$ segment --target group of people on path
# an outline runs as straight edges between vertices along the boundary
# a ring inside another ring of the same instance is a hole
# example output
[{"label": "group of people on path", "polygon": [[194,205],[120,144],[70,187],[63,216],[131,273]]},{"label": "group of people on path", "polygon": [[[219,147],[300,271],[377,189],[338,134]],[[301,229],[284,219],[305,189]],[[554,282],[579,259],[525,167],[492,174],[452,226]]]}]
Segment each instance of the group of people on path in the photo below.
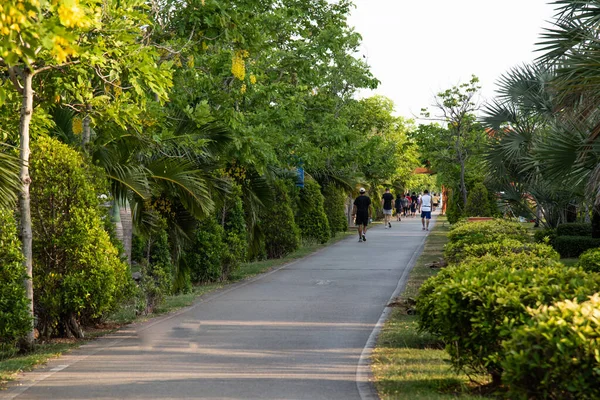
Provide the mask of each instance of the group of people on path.
[{"label": "group of people on path", "polygon": [[[422,195],[417,196],[415,192],[398,195],[394,198],[389,188],[386,188],[381,200],[384,218],[384,224],[386,229],[392,229],[391,221],[394,207],[396,211],[397,222],[401,222],[401,216],[407,217],[408,216],[415,217],[417,213],[420,213],[422,222],[422,230],[428,231],[432,212],[439,206],[439,196],[435,194],[430,195],[428,190],[424,190]],[[353,209],[352,215],[355,219],[355,223],[358,229],[359,242],[367,241],[366,234],[368,225],[372,220],[373,209],[370,197],[366,195],[366,189],[360,188],[360,195],[355,199]]]}]

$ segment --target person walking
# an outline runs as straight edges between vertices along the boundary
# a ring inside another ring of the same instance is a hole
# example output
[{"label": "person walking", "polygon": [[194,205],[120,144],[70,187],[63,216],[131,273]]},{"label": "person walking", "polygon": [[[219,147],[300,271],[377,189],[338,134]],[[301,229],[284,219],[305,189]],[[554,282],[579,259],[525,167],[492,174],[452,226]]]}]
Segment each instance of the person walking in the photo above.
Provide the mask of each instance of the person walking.
[{"label": "person walking", "polygon": [[410,205],[411,216],[414,217],[416,216],[417,202],[417,197],[415,192],[412,192],[412,194],[410,198],[411,202]]},{"label": "person walking", "polygon": [[359,238],[359,242],[367,241],[366,237],[367,227],[372,216],[372,210],[371,199],[366,195],[366,191],[363,187],[359,189],[360,195],[356,198],[354,202],[352,216],[355,217],[355,224],[358,229]]},{"label": "person walking", "polygon": [[421,199],[422,203],[421,208],[422,230],[428,231],[429,226],[431,218],[432,198],[429,194],[428,190],[425,190],[423,195]]},{"label": "person walking", "polygon": [[401,199],[403,210],[403,216],[406,217],[409,213],[410,209],[409,208],[409,197],[407,194],[403,194]]},{"label": "person walking", "polygon": [[440,198],[438,194],[434,193],[433,194],[432,199],[433,205],[432,210],[434,213],[439,205],[439,202]]},{"label": "person walking", "polygon": [[386,188],[381,201],[384,217],[384,224],[386,228],[391,228],[391,220],[393,208],[392,203],[394,198],[391,193],[389,188]]},{"label": "person walking", "polygon": [[400,222],[401,220],[401,215],[403,210],[402,199],[405,196],[398,194],[397,193],[395,200],[395,204],[394,204],[396,211],[397,222]]}]

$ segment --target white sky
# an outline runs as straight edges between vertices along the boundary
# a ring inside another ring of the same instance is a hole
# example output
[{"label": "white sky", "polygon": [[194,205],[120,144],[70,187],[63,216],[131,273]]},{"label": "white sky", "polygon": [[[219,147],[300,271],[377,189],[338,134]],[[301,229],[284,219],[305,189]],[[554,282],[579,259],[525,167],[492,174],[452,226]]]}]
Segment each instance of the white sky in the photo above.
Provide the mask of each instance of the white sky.
[{"label": "white sky", "polygon": [[[543,29],[554,14],[554,6],[547,4],[547,0],[354,0],[356,7],[348,21],[363,37],[361,55],[365,56],[373,74],[382,82],[375,92],[390,98],[395,102],[397,114],[406,117],[419,116],[421,107],[429,107],[436,93],[469,80],[472,73],[480,78],[483,100],[492,98],[496,89],[494,84],[500,76],[512,67],[531,61],[539,55],[533,51]],[[360,96],[366,96],[374,94],[365,90]]]}]

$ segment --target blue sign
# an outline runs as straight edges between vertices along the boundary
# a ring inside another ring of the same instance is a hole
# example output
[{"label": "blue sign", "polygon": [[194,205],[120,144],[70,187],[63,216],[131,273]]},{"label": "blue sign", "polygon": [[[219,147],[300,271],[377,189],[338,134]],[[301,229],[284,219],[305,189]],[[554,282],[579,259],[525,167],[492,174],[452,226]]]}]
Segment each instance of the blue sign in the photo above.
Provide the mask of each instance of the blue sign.
[{"label": "blue sign", "polygon": [[301,167],[297,167],[297,179],[296,186],[302,188],[304,187],[304,169]]}]

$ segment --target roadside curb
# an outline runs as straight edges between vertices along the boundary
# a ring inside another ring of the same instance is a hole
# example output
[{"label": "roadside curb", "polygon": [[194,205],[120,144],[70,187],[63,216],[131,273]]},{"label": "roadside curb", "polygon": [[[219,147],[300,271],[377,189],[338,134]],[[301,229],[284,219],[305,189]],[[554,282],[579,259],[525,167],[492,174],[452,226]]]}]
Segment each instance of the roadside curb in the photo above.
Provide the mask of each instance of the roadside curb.
[{"label": "roadside curb", "polygon": [[[371,357],[379,335],[392,310],[392,308],[386,306],[401,293],[405,288],[408,278],[424,248],[427,239],[430,234],[426,234],[417,248],[414,252],[409,262],[407,267],[402,274],[395,290],[388,301],[380,317],[367,340],[360,357],[357,365],[355,382],[360,396],[362,400],[379,400],[380,398],[375,387],[373,375],[371,369]],[[430,225],[430,233],[437,221],[437,214]]]}]

